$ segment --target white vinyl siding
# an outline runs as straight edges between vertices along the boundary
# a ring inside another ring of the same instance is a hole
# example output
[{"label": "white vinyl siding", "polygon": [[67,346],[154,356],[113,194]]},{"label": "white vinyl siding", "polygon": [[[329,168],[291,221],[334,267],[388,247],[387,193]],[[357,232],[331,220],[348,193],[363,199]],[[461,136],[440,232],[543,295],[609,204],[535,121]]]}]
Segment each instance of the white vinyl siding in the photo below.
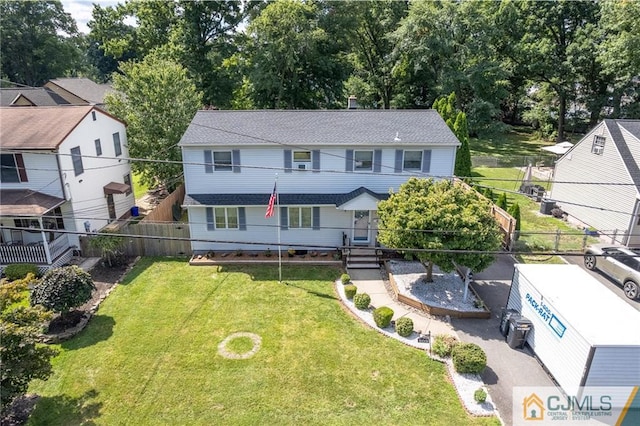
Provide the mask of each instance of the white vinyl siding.
[{"label": "white vinyl siding", "polygon": [[640,346],[633,347],[596,347],[585,386],[609,386],[613,381],[618,386],[637,386],[640,381]]}]

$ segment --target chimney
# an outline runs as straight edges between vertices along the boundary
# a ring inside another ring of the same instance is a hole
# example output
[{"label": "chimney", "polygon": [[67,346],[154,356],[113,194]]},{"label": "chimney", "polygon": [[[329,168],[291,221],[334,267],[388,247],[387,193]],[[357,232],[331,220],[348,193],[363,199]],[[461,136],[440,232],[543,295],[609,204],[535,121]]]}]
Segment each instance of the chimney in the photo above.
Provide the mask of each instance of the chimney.
[{"label": "chimney", "polygon": [[347,109],[351,110],[356,109],[358,108],[357,99],[357,97],[353,95],[352,95],[348,97],[348,104]]}]

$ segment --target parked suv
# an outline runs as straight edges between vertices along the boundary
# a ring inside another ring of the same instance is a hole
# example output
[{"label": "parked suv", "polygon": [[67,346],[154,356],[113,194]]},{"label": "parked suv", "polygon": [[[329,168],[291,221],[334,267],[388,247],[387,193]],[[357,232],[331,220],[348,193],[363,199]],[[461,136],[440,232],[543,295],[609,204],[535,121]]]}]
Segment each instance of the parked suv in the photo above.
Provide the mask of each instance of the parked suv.
[{"label": "parked suv", "polygon": [[626,296],[630,299],[638,299],[640,295],[640,249],[632,249],[627,247],[617,246],[612,246],[604,244],[590,245],[585,251],[584,260],[585,267],[590,270],[599,270],[614,280],[621,285]]}]

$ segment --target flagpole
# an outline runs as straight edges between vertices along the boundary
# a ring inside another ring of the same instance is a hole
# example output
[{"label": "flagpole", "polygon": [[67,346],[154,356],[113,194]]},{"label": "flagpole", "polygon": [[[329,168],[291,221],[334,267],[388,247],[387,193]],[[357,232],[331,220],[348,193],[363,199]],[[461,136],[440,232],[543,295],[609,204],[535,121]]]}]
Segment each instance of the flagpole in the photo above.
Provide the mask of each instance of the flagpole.
[{"label": "flagpole", "polygon": [[[277,232],[278,252],[279,274],[279,283],[283,282],[282,281],[282,266],[281,233],[281,221],[280,214],[281,216],[279,201],[279,192],[276,188],[276,195],[277,215]],[[277,188],[278,173],[275,174],[276,187]]]}]

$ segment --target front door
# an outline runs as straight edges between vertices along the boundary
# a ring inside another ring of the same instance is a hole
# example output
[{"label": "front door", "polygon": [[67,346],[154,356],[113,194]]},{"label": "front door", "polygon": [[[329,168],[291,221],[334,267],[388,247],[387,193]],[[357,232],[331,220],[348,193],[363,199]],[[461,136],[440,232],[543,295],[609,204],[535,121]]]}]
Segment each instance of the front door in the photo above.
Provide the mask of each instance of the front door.
[{"label": "front door", "polygon": [[112,221],[116,219],[116,211],[115,206],[114,199],[112,194],[108,194],[107,197],[107,201],[109,217]]},{"label": "front door", "polygon": [[370,212],[367,210],[354,210],[354,220],[353,239],[354,243],[369,243],[370,225]]}]

